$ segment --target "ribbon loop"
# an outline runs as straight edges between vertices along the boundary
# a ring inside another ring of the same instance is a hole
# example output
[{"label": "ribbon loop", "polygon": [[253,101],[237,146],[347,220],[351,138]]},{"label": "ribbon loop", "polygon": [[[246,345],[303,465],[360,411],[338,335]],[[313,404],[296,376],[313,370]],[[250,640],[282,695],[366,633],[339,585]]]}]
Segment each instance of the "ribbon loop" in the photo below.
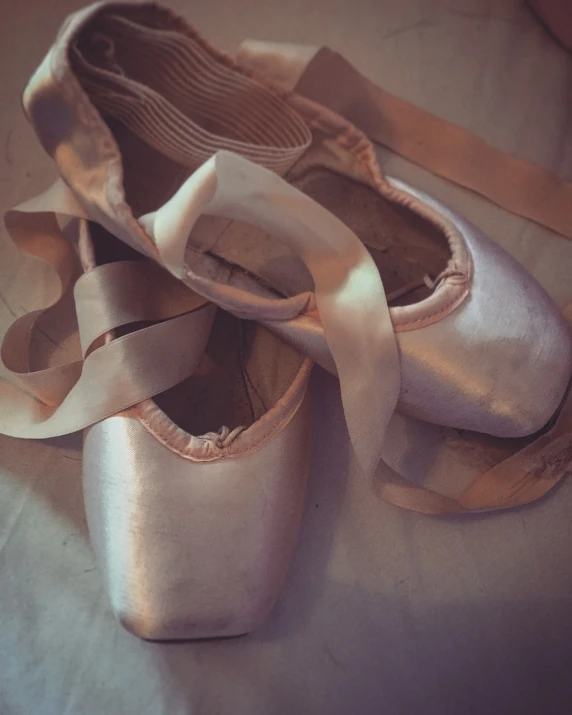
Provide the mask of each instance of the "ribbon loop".
[{"label": "ribbon loop", "polygon": [[[44,194],[7,213],[6,223],[14,243],[24,252],[46,263],[57,280],[57,294],[47,308],[27,314],[16,320],[4,336],[0,352],[0,402],[4,408],[0,413],[0,433],[21,438],[48,438],[74,432],[168,389],[192,374],[203,354],[215,314],[216,308],[148,260],[106,264],[84,274],[75,284],[76,312],[84,359],[39,370],[30,370],[29,362],[30,336],[39,318],[49,310],[55,310],[72,284],[76,262],[73,251],[59,229],[56,213],[70,212],[84,222],[84,213],[60,180]],[[97,347],[96,341],[114,328],[141,321],[162,321]]]},{"label": "ribbon loop", "polygon": [[[184,256],[190,233],[200,215],[205,214],[246,222],[263,229],[285,243],[300,256],[313,277],[316,303],[325,335],[337,368],[348,429],[357,456],[366,472],[371,473],[380,461],[383,436],[397,403],[400,387],[400,371],[396,340],[379,271],[364,244],[347,226],[318,203],[289,184],[276,174],[230,152],[222,151],[216,154],[188,179],[166,205],[139,220],[152,234],[164,263],[174,275],[185,278]],[[233,313],[234,304],[225,305],[221,300],[220,305]]]}]

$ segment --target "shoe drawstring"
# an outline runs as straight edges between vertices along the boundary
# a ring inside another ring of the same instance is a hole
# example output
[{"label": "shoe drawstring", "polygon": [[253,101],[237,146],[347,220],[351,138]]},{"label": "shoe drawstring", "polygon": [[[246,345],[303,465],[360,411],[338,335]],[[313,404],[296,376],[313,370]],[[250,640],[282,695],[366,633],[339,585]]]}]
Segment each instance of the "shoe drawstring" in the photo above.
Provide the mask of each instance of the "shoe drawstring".
[{"label": "shoe drawstring", "polygon": [[463,281],[466,281],[466,275],[460,272],[454,268],[448,267],[440,273],[438,275],[435,279],[431,279],[431,277],[426,274],[423,279],[423,283],[430,289],[433,290],[444,280],[453,276],[457,275],[461,277]]},{"label": "shoe drawstring", "polygon": [[240,426],[231,430],[226,426],[222,426],[218,432],[210,432],[203,435],[203,439],[210,442],[215,447],[219,449],[223,449],[231,445],[234,440],[244,431],[246,430],[246,426]]}]

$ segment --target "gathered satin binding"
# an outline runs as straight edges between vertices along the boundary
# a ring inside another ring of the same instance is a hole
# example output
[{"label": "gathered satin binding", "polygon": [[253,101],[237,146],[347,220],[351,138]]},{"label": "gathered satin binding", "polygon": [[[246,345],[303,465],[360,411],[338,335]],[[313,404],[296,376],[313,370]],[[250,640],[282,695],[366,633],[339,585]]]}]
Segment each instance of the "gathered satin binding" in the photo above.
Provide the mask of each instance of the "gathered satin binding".
[{"label": "gathered satin binding", "polygon": [[[98,3],[72,15],[24,93],[25,110],[47,152],[53,157],[64,182],[39,203],[23,207],[9,219],[12,235],[26,251],[42,255],[41,239],[32,252],[22,237],[26,215],[48,217],[53,212],[89,218],[141,253],[153,258],[197,294],[241,318],[257,320],[339,376],[350,438],[362,467],[371,476],[379,462],[385,427],[396,406],[421,419],[502,436],[522,436],[540,429],[558,409],[569,381],[572,352],[568,328],[541,287],[518,264],[463,219],[430,198],[399,181],[382,176],[371,141],[346,119],[307,98],[276,89],[263,77],[210,48],[194,30],[168,10],[152,5],[105,5]],[[86,311],[83,364],[61,379],[49,403],[31,385],[37,379],[4,359],[5,399],[18,404],[21,417],[0,426],[1,431],[18,436],[43,436],[72,426],[63,419],[71,396],[96,387],[102,396],[97,409],[72,401],[77,430],[173,385],[182,375],[155,376],[152,364],[136,371],[137,380],[131,379],[129,366],[140,347],[122,356],[124,383],[111,380],[116,340],[88,352],[100,330],[90,330]],[[536,481],[529,467],[547,445],[543,443],[524,459],[487,474],[456,501],[414,486],[382,464],[374,484],[383,497],[408,509],[436,513],[506,507],[538,498],[560,477],[555,473]],[[414,270],[411,284],[387,292],[382,281],[386,251],[375,227],[367,241],[350,228],[381,203],[400,227],[404,212],[416,223],[412,235],[431,231],[438,249],[420,247],[434,253],[439,270],[422,280]],[[206,303],[181,316],[161,315],[169,321],[206,320],[210,309]],[[182,329],[164,327],[174,350],[186,351]],[[350,200],[348,215],[334,216],[344,203],[335,197],[339,180]],[[21,350],[9,334],[5,354]],[[125,346],[136,342],[139,331],[120,338]],[[363,212],[350,202],[353,195],[364,197]],[[96,357],[99,362],[94,378],[84,376]],[[387,297],[402,301],[389,308]],[[408,292],[420,299],[401,300]],[[48,258],[62,276],[55,257]]]}]

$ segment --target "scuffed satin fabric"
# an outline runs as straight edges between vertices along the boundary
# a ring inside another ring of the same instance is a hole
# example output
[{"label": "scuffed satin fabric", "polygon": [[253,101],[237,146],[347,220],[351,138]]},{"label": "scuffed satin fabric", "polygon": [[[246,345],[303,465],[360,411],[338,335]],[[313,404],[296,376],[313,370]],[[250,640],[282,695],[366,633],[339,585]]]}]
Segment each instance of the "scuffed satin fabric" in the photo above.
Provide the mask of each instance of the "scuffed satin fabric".
[{"label": "scuffed satin fabric", "polygon": [[459,215],[428,196],[403,182],[391,179],[393,185],[432,206],[453,221],[465,239],[473,260],[474,268],[470,295],[459,308],[423,329],[398,334],[403,383],[408,389],[402,391],[401,400],[405,412],[415,417],[447,426],[487,433],[502,437],[526,436],[542,428],[560,405],[572,373],[572,344],[569,327],[562,318],[550,296],[517,262]]},{"label": "scuffed satin fabric", "polygon": [[[84,440],[84,493],[91,540],[104,575],[113,610],[126,628],[148,639],[182,639],[237,635],[250,631],[263,621],[276,600],[293,554],[305,499],[311,431],[308,427],[310,405],[307,393],[282,430],[258,449],[241,457],[192,463],[157,440],[134,415],[118,415],[88,428]],[[248,441],[248,430],[240,436]]]}]

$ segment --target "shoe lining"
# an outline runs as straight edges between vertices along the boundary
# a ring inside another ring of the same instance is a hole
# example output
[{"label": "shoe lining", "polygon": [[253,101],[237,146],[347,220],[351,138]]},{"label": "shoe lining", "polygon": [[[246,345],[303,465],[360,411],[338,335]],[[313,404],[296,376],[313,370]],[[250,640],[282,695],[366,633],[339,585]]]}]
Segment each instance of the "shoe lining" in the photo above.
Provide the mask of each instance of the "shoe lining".
[{"label": "shoe lining", "polygon": [[[188,175],[216,151],[227,148],[271,169],[286,174],[289,181],[334,213],[364,241],[379,269],[391,305],[409,305],[430,296],[435,280],[446,268],[452,253],[443,232],[411,211],[388,200],[347,171],[347,165],[356,164],[355,156],[338,148],[324,165],[322,137],[312,134],[298,115],[279,97],[214,56],[202,42],[178,29],[146,26],[138,19],[103,13],[79,36],[70,59],[78,78],[112,131],[122,153],[126,198],[136,216],[155,210],[171,197]],[[252,227],[233,221],[209,241],[209,253],[240,269],[228,273],[231,282],[241,270],[260,278],[278,294],[291,295],[313,289],[311,278],[301,261],[279,242]]]},{"label": "shoe lining", "polygon": [[412,212],[397,204],[382,199],[374,189],[329,169],[318,166],[310,169],[292,183],[339,218],[357,234],[367,247],[381,274],[385,290],[392,305],[404,305],[418,302],[428,297],[432,293],[431,284],[425,284],[426,277],[433,281],[445,269],[451,256],[446,238],[440,230]]},{"label": "shoe lining", "polygon": [[302,356],[258,323],[241,320],[224,311],[218,310],[205,354],[195,374],[175,387],[154,398],[155,403],[172,421],[189,434],[200,435],[210,432],[218,432],[222,426],[233,430],[238,427],[249,427],[270,410],[285,393],[294,380],[302,364]]}]

